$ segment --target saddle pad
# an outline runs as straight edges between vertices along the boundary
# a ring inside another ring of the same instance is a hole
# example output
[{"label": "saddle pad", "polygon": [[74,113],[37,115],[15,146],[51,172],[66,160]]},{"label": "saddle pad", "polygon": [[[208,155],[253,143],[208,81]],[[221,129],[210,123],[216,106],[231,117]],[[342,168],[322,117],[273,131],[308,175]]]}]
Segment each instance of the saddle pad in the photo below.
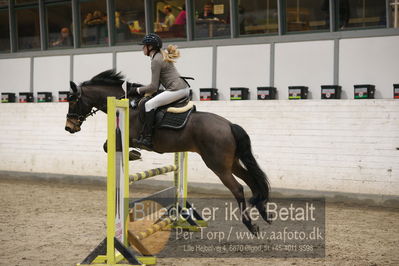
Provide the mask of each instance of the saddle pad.
[{"label": "saddle pad", "polygon": [[166,112],[162,120],[157,123],[157,128],[162,128],[179,129],[183,128],[186,124],[189,116],[194,109],[194,108],[191,109],[183,113],[174,113]]},{"label": "saddle pad", "polygon": [[189,101],[185,106],[181,107],[171,107],[167,108],[167,112],[174,113],[183,113],[193,108],[194,105],[192,101]]}]

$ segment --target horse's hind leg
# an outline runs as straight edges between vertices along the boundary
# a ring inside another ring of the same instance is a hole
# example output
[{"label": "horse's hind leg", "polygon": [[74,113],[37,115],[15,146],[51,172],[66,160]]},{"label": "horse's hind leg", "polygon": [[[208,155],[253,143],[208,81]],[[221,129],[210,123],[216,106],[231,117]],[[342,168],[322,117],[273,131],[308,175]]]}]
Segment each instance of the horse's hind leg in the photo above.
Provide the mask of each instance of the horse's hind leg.
[{"label": "horse's hind leg", "polygon": [[252,192],[253,196],[250,200],[251,205],[255,206],[258,210],[261,216],[266,222],[271,223],[271,217],[267,214],[266,207],[266,203],[268,203],[264,200],[258,200],[263,197],[261,191],[259,191],[258,186],[255,179],[250,176],[247,170],[241,166],[238,160],[235,160],[232,168],[233,174],[243,180],[250,188]]},{"label": "horse's hind leg", "polygon": [[240,160],[236,159],[233,164],[232,170],[233,174],[245,182],[251,190],[251,191],[253,195],[249,201],[250,201],[251,205],[254,205],[254,201],[258,198],[260,194],[256,181],[252,178],[251,177],[246,169],[241,166],[239,161]]},{"label": "horse's hind leg", "polygon": [[240,211],[242,221],[249,230],[253,234],[257,235],[259,231],[259,227],[257,225],[253,224],[251,219],[248,213],[247,213],[245,197],[244,196],[244,189],[242,185],[236,180],[232,174],[231,169],[232,161],[227,158],[223,159],[210,156],[202,156],[203,159],[207,166],[219,177],[222,182],[231,192],[234,196],[237,201]]},{"label": "horse's hind leg", "polygon": [[259,231],[259,227],[257,225],[253,224],[248,212],[244,195],[244,190],[243,186],[239,183],[238,182],[231,173],[232,172],[225,172],[224,174],[218,175],[223,184],[231,191],[237,201],[239,207],[242,220],[244,224],[249,230],[249,231],[255,235],[257,235]]}]

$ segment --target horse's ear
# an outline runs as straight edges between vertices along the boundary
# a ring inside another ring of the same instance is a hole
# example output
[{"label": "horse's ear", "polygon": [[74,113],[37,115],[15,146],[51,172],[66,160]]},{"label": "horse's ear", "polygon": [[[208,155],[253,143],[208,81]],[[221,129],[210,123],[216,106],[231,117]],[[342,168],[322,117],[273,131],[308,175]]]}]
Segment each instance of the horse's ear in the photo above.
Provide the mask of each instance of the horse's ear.
[{"label": "horse's ear", "polygon": [[78,92],[77,87],[77,85],[72,81],[70,81],[70,87],[73,92],[76,93]]},{"label": "horse's ear", "polygon": [[122,89],[126,92],[124,93],[128,93],[128,89],[129,85],[128,87],[129,82],[128,84],[127,80],[125,80],[122,85]]}]

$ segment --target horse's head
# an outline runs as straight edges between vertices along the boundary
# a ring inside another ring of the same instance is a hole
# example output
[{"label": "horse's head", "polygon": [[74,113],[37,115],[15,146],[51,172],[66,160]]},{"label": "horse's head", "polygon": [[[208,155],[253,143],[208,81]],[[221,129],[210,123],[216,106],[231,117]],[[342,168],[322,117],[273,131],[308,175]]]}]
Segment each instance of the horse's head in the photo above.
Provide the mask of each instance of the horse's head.
[{"label": "horse's head", "polygon": [[[124,76],[120,73],[113,69],[99,73],[90,80],[81,83],[78,87],[72,80],[70,83],[70,90],[68,98],[69,103],[69,107],[65,129],[67,132],[74,133],[80,131],[82,123],[86,120],[87,117],[94,114],[99,110],[106,112],[107,108],[107,97],[114,96],[112,97],[122,98],[126,95],[122,87],[122,83],[124,83]],[[131,83],[126,83],[129,90],[132,86]],[[97,108],[97,110],[92,111],[93,107]],[[135,84],[134,87],[141,84]],[[137,95],[133,95],[132,96],[137,97]]]},{"label": "horse's head", "polygon": [[93,106],[88,99],[84,93],[81,86],[77,86],[74,82],[70,81],[70,91],[68,97],[69,106],[66,123],[65,130],[73,134],[80,131],[82,123],[86,120],[87,116],[91,113]]}]

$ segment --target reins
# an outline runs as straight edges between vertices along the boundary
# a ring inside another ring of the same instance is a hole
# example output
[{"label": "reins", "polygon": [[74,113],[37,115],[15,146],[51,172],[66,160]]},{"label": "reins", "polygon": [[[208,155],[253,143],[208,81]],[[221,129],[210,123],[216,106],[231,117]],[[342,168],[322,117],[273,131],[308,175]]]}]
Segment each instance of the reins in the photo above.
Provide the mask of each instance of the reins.
[{"label": "reins", "polygon": [[[92,116],[102,109],[103,107],[107,106],[107,103],[105,103],[100,107],[102,108],[93,107],[97,109],[91,111],[91,112],[86,115],[84,119],[87,119],[87,117]],[[125,98],[125,94],[124,94],[121,96],[115,98],[118,100]]]},{"label": "reins", "polygon": [[[94,107],[93,107],[91,111],[87,114],[85,115],[81,115],[77,113],[67,113],[66,117],[69,118],[73,118],[77,119],[79,123],[83,123],[89,116],[93,116],[99,111],[101,111],[101,109],[107,106],[107,102],[106,102],[101,105],[100,108]],[[77,100],[78,103],[79,99],[80,101],[83,94],[83,90],[82,89],[80,95],[78,95]],[[119,100],[125,98],[125,94],[122,95],[116,98],[117,99]],[[93,108],[94,108],[96,109],[93,110]]]}]

